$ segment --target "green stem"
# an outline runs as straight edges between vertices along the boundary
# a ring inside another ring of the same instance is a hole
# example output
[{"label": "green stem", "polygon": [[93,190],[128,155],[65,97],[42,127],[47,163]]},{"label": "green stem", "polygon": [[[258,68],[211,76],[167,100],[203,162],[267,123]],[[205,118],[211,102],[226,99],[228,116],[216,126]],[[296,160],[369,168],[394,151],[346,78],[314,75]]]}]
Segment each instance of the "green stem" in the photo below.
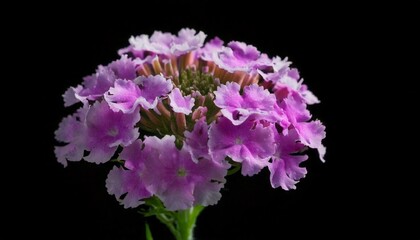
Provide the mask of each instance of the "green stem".
[{"label": "green stem", "polygon": [[193,233],[197,218],[201,212],[205,208],[202,206],[195,206],[189,209],[184,210],[180,211],[170,211],[166,210],[161,201],[157,197],[153,197],[146,200],[146,204],[151,208],[145,211],[140,211],[145,217],[151,216],[155,216],[161,222],[166,225],[173,235],[176,240],[193,240]]},{"label": "green stem", "polygon": [[164,214],[156,214],[155,216],[164,224],[165,224],[174,236],[176,240],[193,240],[193,232],[197,218],[201,212],[205,208],[201,206],[196,206],[189,209],[175,212],[170,212],[173,218],[169,218]]},{"label": "green stem", "polygon": [[178,240],[193,240],[193,232],[198,215],[199,215],[204,208],[204,207],[200,206],[196,206],[189,209],[181,211],[179,211],[175,213],[176,221],[176,227],[178,231],[179,235],[174,237]]}]

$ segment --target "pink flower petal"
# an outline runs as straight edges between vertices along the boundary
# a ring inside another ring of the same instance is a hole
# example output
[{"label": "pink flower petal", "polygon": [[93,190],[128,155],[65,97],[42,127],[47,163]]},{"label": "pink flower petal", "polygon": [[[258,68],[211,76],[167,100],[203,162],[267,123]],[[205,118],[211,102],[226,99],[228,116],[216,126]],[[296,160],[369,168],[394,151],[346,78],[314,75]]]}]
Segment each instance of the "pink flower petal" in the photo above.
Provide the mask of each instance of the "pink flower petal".
[{"label": "pink flower petal", "polygon": [[194,105],[195,99],[191,97],[191,95],[186,96],[184,97],[180,91],[179,88],[174,88],[170,94],[168,96],[170,100],[170,105],[175,113],[184,113],[185,115],[189,115],[192,111],[192,109]]}]

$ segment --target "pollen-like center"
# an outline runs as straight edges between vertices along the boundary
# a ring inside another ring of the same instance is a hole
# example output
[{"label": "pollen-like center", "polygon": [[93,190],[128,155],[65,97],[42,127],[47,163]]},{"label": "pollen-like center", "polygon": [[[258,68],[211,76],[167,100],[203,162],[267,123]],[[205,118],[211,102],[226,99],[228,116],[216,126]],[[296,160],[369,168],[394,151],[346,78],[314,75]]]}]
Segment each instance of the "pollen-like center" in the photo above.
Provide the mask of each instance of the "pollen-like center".
[{"label": "pollen-like center", "polygon": [[240,145],[244,142],[243,141],[242,139],[238,137],[237,139],[236,137],[235,144]]},{"label": "pollen-like center", "polygon": [[116,127],[112,127],[114,128],[109,129],[107,132],[108,135],[112,137],[114,137],[118,135],[119,131]]},{"label": "pollen-like center", "polygon": [[179,168],[177,172],[177,176],[182,177],[186,176],[187,174],[187,172],[185,168]]},{"label": "pollen-like center", "polygon": [[194,91],[198,91],[203,96],[215,90],[220,83],[214,78],[212,74],[203,72],[198,70],[190,69],[185,69],[180,73],[179,78],[179,89],[183,92],[185,96],[190,94]]}]

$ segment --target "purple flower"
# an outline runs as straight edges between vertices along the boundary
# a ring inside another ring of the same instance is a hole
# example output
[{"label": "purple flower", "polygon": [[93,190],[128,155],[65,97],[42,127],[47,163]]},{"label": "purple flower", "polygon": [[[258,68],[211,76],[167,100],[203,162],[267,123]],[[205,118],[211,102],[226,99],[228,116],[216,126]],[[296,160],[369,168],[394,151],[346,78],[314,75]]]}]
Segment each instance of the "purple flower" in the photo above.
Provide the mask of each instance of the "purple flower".
[{"label": "purple flower", "polygon": [[191,132],[187,131],[184,133],[185,137],[185,148],[190,152],[192,159],[196,162],[197,162],[201,159],[206,158],[210,158],[208,144],[208,130],[209,128],[207,124],[204,119],[201,119],[195,122],[194,128]]},{"label": "purple flower", "polygon": [[[137,140],[132,144],[124,149],[119,156],[120,159],[125,160],[125,164],[124,165],[127,169],[115,167],[109,172],[106,182],[106,186],[109,194],[115,195],[117,199],[121,201],[125,208],[134,208],[145,202],[142,200],[152,196],[152,194],[146,187],[141,179],[142,174],[145,170],[144,165],[144,158],[142,148],[143,144],[141,140]],[[125,194],[126,194],[122,200],[121,197]]]},{"label": "purple flower", "polygon": [[191,108],[192,109],[194,105],[195,99],[190,96],[190,95],[183,97],[181,92],[180,92],[179,88],[174,88],[170,94],[168,96],[170,100],[170,105],[175,113],[183,113],[187,115],[188,115],[192,112]]},{"label": "purple flower", "polygon": [[288,62],[281,62],[281,61],[276,64],[273,63],[273,68],[279,70],[272,73],[265,73],[261,71],[258,71],[264,80],[273,84],[273,91],[291,92],[294,91],[298,92],[305,100],[306,104],[315,104],[320,102],[316,96],[312,92],[308,90],[306,85],[302,83],[304,79],[300,80],[300,76],[298,70],[294,68],[288,68]]},{"label": "purple flower", "polygon": [[306,108],[306,102],[297,92],[293,92],[281,101],[279,105],[280,107],[286,115],[291,126],[295,128],[297,132],[300,137],[300,141],[309,147],[317,149],[321,160],[324,161],[324,157],[326,150],[322,143],[322,139],[325,138],[325,128],[320,121],[315,121],[307,122],[310,120],[311,116],[309,112]]},{"label": "purple flower", "polygon": [[156,51],[154,47],[152,46],[148,35],[142,34],[142,35],[134,37],[135,36],[131,36],[129,40],[130,45],[127,47],[119,50],[117,54],[122,55],[129,53],[131,53],[136,57],[143,59],[146,55],[147,52],[152,52]]},{"label": "purple flower", "polygon": [[285,190],[294,189],[296,188],[295,184],[302,178],[307,174],[306,168],[300,167],[299,164],[308,159],[307,155],[295,155],[295,153],[298,153],[304,150],[305,145],[299,142],[299,137],[295,129],[289,131],[287,136],[280,134],[275,133],[276,151],[273,156],[272,161],[268,166],[270,173],[270,178],[271,184],[273,188],[281,187]]},{"label": "purple flower", "polygon": [[301,142],[307,146],[311,148],[317,149],[321,161],[325,162],[324,157],[326,152],[326,148],[327,147],[323,146],[322,141],[325,137],[326,136],[325,131],[325,127],[319,120],[315,120],[317,121],[305,122],[296,125],[295,127],[300,137]]},{"label": "purple flower", "polygon": [[59,128],[55,132],[55,138],[56,140],[67,144],[63,146],[55,146],[55,154],[58,161],[65,166],[67,166],[67,161],[79,161],[83,158],[83,154],[85,149],[86,141],[86,127],[85,123],[86,115],[88,111],[88,107],[84,106],[85,107],[79,109],[76,113],[63,119],[59,125]]},{"label": "purple flower", "polygon": [[220,68],[224,69],[229,72],[242,71],[246,72],[250,72],[254,69],[253,67],[257,62],[260,56],[260,52],[252,45],[248,45],[242,42],[233,41],[228,44],[228,47],[223,48],[223,50],[219,53],[215,52],[213,55],[213,60]]},{"label": "purple flower", "polygon": [[271,119],[273,116],[272,112],[273,112],[276,101],[276,97],[267,90],[262,87],[255,84],[244,87],[243,96],[240,95],[240,85],[234,82],[229,82],[225,85],[220,85],[214,93],[216,97],[215,101],[215,105],[221,108],[221,113],[235,125],[241,124],[250,117]]},{"label": "purple flower", "polygon": [[170,80],[166,80],[163,76],[158,75],[156,76],[145,77],[141,76],[133,81],[124,80],[118,79],[115,83],[114,87],[111,87],[107,94],[105,94],[105,99],[113,110],[118,111],[120,110],[124,113],[132,113],[139,105],[143,108],[148,109],[155,108],[161,96],[165,96],[169,92],[170,92],[173,86]]},{"label": "purple flower", "polygon": [[[200,204],[207,205],[216,203],[221,196],[219,192],[227,170],[219,164],[213,163],[208,159],[200,161],[196,163],[192,160],[189,152],[184,147],[180,150],[175,147],[175,136],[166,136],[161,139],[154,137],[146,137],[144,141],[144,154],[148,156],[145,162],[145,169],[142,178],[147,188],[162,200],[168,210],[179,210],[189,208],[196,204]],[[201,201],[195,202],[196,198]],[[198,190],[197,186],[201,187]]]},{"label": "purple flower", "polygon": [[134,80],[136,77],[136,73],[135,64],[131,59],[126,56],[128,55],[123,55],[120,59],[110,63],[108,67],[115,73],[116,77],[117,78],[121,79]]},{"label": "purple flower", "polygon": [[139,99],[139,103],[143,108],[150,109],[155,107],[159,100],[162,96],[166,96],[172,89],[173,85],[171,81],[166,79],[161,75],[155,75],[157,76],[141,77],[137,78],[134,82],[138,84],[141,91],[141,95]]},{"label": "purple flower", "polygon": [[254,73],[256,69],[258,73],[259,72],[263,70],[265,71],[265,70],[273,68],[273,60],[269,58],[267,54],[263,53],[264,54],[261,54],[259,58],[252,64],[252,69]]},{"label": "purple flower", "polygon": [[128,53],[132,53],[136,57],[141,58],[139,59],[144,59],[148,56],[158,55],[164,57],[168,57],[171,53],[170,48],[173,43],[175,36],[169,33],[163,33],[159,31],[155,31],[150,39],[148,35],[144,34],[136,37],[132,36],[129,40],[130,46],[122,49],[118,52],[120,55]]},{"label": "purple flower", "polygon": [[108,103],[112,110],[117,111],[121,110],[124,113],[132,113],[136,109],[139,104],[138,100],[141,95],[141,91],[137,84],[136,85],[133,81],[118,79],[115,83],[114,87],[111,87],[105,96],[105,99]]},{"label": "purple flower", "polygon": [[278,72],[284,69],[289,67],[291,63],[292,62],[289,62],[287,57],[282,60],[279,56],[275,56],[277,57],[273,57],[271,64],[272,67],[274,72]]},{"label": "purple flower", "polygon": [[320,102],[303,82],[297,69],[292,67],[287,58],[270,57],[251,45],[237,41],[231,41],[225,47],[223,41],[216,37],[205,43],[206,33],[186,28],[180,30],[177,35],[156,30],[151,36],[143,35],[129,38],[129,46],[120,50],[120,58],[105,66],[100,65],[94,74],[84,78],[80,85],[68,88],[63,95],[65,107],[81,102],[83,106],[74,114],[63,119],[55,133],[56,140],[60,142],[54,149],[58,162],[66,166],[68,161],[79,161],[83,159],[89,162],[103,163],[117,156],[118,164],[109,173],[106,182],[108,193],[115,196],[125,208],[134,208],[146,202],[149,197],[158,198],[169,211],[184,210],[198,205],[205,206],[215,204],[219,201],[229,167],[233,173],[240,167],[242,175],[252,176],[267,166],[270,172],[270,179],[272,188],[295,189],[297,184],[306,174],[306,169],[298,165],[308,158],[303,152],[308,148],[317,149],[320,158],[323,162],[326,149],[321,142],[325,137],[325,128],[320,121],[313,119],[307,105]]},{"label": "purple flower", "polygon": [[213,54],[215,54],[219,53],[223,51],[223,42],[220,38],[216,37],[214,38],[205,44],[205,46],[201,49],[199,54],[201,58],[202,59],[206,61],[212,61],[213,57]]},{"label": "purple flower", "polygon": [[127,146],[136,140],[139,136],[138,128],[133,128],[140,119],[140,115],[138,111],[130,114],[125,114],[121,112],[116,112],[112,111],[106,102],[103,101],[94,103],[87,114],[86,121],[87,133],[86,150],[91,151],[89,155],[85,157],[85,160],[89,162],[99,163],[103,163],[109,160],[114,154],[119,145]]},{"label": "purple flower", "polygon": [[[68,88],[62,96],[64,101],[64,106],[67,107],[72,106],[82,100],[80,100],[76,97],[76,93],[80,92],[83,88],[81,85],[76,86],[78,87],[72,87]],[[85,98],[83,101],[87,102],[86,101]]]},{"label": "purple flower", "polygon": [[209,147],[211,156],[217,161],[223,161],[225,157],[229,157],[236,162],[242,163],[242,174],[251,176],[259,172],[264,167],[268,165],[268,161],[274,153],[274,135],[271,127],[265,127],[257,122],[247,121],[237,126],[233,125],[227,118],[221,117],[217,123],[213,123],[209,131]]},{"label": "purple flower", "polygon": [[196,175],[194,193],[194,205],[208,206],[216,204],[220,199],[222,195],[221,195],[220,191],[223,187],[225,182],[226,182],[225,178],[229,164],[223,162],[219,162],[215,161],[210,158],[201,158],[197,164],[194,173]]},{"label": "purple flower", "polygon": [[111,69],[107,67],[100,66],[95,74],[88,76],[84,78],[83,88],[79,89],[81,90],[75,93],[76,98],[82,102],[86,104],[88,99],[93,101],[100,99],[104,93],[108,91],[110,87],[114,84],[116,78],[115,74]]},{"label": "purple flower", "polygon": [[310,120],[311,116],[310,112],[307,110],[307,106],[303,98],[296,92],[291,92],[282,99],[279,99],[280,101],[279,105],[284,111],[289,121],[292,125],[295,125],[301,122],[305,122]]},{"label": "purple flower", "polygon": [[300,89],[299,87],[298,91],[302,96],[305,100],[306,103],[310,105],[320,103],[320,101],[308,88],[306,84],[301,84]]},{"label": "purple flower", "polygon": [[187,28],[179,30],[177,39],[176,37],[173,44],[171,47],[171,51],[175,56],[179,56],[181,55],[197,49],[203,46],[204,41],[206,37],[206,33],[205,35],[201,30],[200,32],[196,34],[196,30]]},{"label": "purple flower", "polygon": [[115,80],[118,78],[132,80],[136,77],[135,63],[124,54],[121,59],[111,62],[107,67],[99,66],[96,73],[92,75],[85,77],[83,84],[76,87],[70,87],[63,95],[65,106],[70,106],[80,101],[86,104],[88,100],[92,101],[99,100],[103,97],[104,93],[108,91],[110,87],[114,85]]},{"label": "purple flower", "polygon": [[151,44],[152,48],[148,51],[150,51],[163,56],[170,56],[171,52],[171,47],[173,43],[176,38],[177,37],[169,33],[163,33],[160,31],[155,31],[152,35],[150,39]]},{"label": "purple flower", "polygon": [[185,28],[180,30],[177,37],[169,33],[163,33],[159,31],[155,31],[149,39],[149,36],[144,34],[136,37],[131,37],[129,40],[130,46],[127,47],[120,50],[119,53],[121,55],[131,52],[134,56],[143,59],[150,55],[158,55],[165,59],[169,58],[172,56],[176,57],[200,48],[202,47],[206,36],[202,31],[196,34],[196,30],[192,29]]}]

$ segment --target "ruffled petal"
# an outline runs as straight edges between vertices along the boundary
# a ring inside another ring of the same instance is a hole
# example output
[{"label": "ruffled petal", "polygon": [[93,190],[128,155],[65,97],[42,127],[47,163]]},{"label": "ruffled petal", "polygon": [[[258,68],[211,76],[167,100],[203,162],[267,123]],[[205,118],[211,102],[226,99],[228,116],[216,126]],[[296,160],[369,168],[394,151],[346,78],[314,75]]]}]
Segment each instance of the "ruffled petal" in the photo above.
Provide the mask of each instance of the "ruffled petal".
[{"label": "ruffled petal", "polygon": [[174,88],[170,94],[168,96],[170,100],[170,105],[175,113],[183,113],[187,115],[189,115],[192,111],[192,109],[194,105],[195,99],[191,97],[191,95],[186,96],[184,97],[180,91],[179,88]]},{"label": "ruffled petal", "polygon": [[242,163],[242,174],[251,176],[259,172],[263,167],[267,166],[268,161],[274,152],[274,135],[271,127],[264,127],[260,124],[251,121],[247,121],[240,125],[236,126],[231,123],[227,118],[221,117],[218,122],[212,125],[209,131],[209,147],[211,156],[218,161],[223,161],[226,157],[230,157],[233,161]]}]

